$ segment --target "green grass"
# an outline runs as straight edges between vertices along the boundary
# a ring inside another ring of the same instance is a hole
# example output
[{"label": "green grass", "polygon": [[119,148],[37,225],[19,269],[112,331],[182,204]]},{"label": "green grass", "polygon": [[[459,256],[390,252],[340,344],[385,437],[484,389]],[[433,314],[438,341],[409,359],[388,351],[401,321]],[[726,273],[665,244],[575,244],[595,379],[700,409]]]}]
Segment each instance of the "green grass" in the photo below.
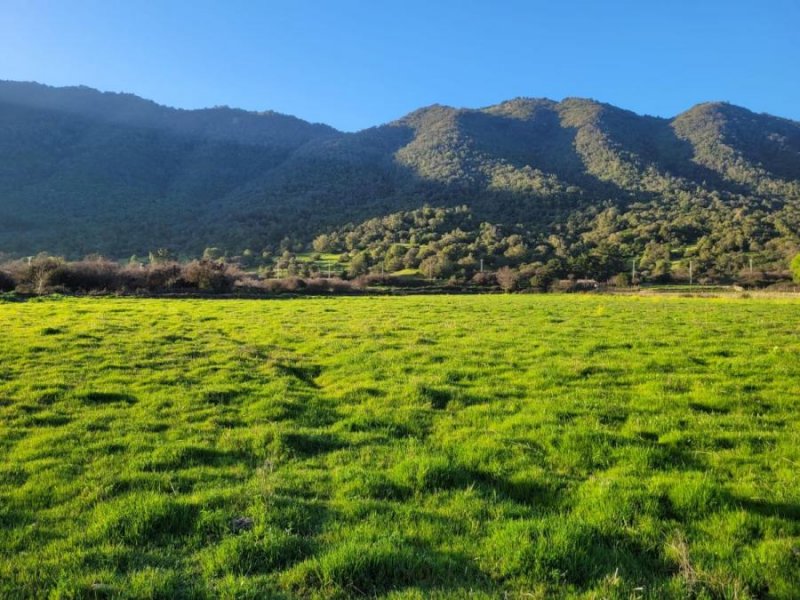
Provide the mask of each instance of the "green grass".
[{"label": "green grass", "polygon": [[[328,263],[338,263],[342,254],[331,253],[304,252],[306,253],[296,253],[295,256],[299,262],[315,262],[321,265],[325,265]],[[320,257],[316,260],[312,260],[312,257]]]},{"label": "green grass", "polygon": [[800,579],[800,302],[780,299],[509,295],[306,299],[289,301],[69,299],[0,303],[0,598],[346,598],[350,597],[423,598],[797,598]]},{"label": "green grass", "polygon": [[391,273],[392,276],[397,277],[415,277],[423,275],[419,269],[409,268],[404,269],[400,270]]}]

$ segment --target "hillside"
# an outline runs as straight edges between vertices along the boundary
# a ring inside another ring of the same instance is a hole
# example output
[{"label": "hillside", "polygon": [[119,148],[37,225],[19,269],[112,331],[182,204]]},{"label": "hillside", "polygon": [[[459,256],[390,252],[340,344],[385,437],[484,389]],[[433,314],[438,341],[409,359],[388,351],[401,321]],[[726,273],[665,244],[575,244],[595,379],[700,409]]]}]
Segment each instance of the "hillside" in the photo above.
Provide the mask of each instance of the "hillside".
[{"label": "hillside", "polygon": [[75,257],[95,251],[119,258],[161,247],[193,256],[214,245],[234,255],[245,250],[300,250],[320,234],[350,231],[361,222],[427,206],[449,209],[467,206],[474,220],[512,229],[528,248],[524,261],[545,263],[562,255],[565,270],[592,272],[576,263],[592,255],[618,258],[602,270],[615,272],[636,255],[669,264],[691,255],[712,271],[736,270],[754,256],[765,266],[781,263],[797,249],[800,229],[800,123],[721,103],[701,104],[672,119],[643,116],[589,99],[517,99],[477,110],[431,105],[385,125],[350,134],[276,113],[253,113],[227,108],[190,111],[167,108],[129,94],[108,94],[85,88],[52,88],[36,84],[0,82],[0,251],[19,256],[44,250]]}]

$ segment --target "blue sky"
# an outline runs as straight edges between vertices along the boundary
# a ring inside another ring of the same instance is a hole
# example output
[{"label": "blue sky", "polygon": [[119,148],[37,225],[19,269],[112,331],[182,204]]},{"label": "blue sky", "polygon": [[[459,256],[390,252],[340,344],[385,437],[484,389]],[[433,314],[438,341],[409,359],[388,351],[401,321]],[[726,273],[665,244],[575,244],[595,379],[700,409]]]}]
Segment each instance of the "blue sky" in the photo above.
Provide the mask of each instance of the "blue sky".
[{"label": "blue sky", "polygon": [[0,0],[0,79],[31,80],[56,85],[84,84],[104,90],[131,92],[171,106],[194,108],[224,104],[254,110],[272,109],[351,131],[395,119],[414,109],[435,103],[478,108],[517,96],[561,98],[571,96],[591,97],[643,113],[670,117],[703,100],[725,100],[756,110],[800,120],[800,0],[549,1],[423,1],[289,0],[285,1],[51,0]]}]

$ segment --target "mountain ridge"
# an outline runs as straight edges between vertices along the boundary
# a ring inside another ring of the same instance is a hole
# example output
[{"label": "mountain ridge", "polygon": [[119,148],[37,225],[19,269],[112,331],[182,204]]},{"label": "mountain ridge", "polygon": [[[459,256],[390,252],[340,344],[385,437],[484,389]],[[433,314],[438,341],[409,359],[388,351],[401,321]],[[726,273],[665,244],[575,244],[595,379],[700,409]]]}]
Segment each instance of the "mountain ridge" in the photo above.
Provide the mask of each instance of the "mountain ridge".
[{"label": "mountain ridge", "polygon": [[[252,110],[224,105],[219,105],[196,108],[183,108],[160,103],[131,92],[117,91],[105,91],[82,84],[62,86],[55,86],[33,81],[8,80],[0,79],[0,101],[18,103],[30,106],[35,96],[25,95],[20,100],[20,91],[34,91],[40,98],[45,94],[74,94],[106,100],[110,99],[131,100],[177,113],[206,113],[216,111],[226,111],[255,116],[272,116],[285,117],[314,126],[321,126],[338,134],[356,133],[404,120],[417,113],[438,108],[460,111],[471,111],[484,112],[497,110],[505,106],[520,103],[545,103],[554,105],[574,102],[585,103],[624,111],[641,117],[671,121],[694,110],[705,108],[730,108],[743,110],[758,116],[768,116],[798,125],[800,121],[763,112],[752,111],[745,107],[723,100],[702,101],[671,117],[667,117],[640,113],[589,97],[569,96],[556,100],[548,97],[526,96],[519,96],[481,107],[460,107],[439,103],[434,103],[414,110],[395,119],[350,132],[341,131],[326,123],[309,121],[293,115],[269,109],[261,110]],[[55,104],[55,96],[48,101],[40,100],[39,106],[43,108],[59,108],[66,111],[70,110],[69,104],[63,104],[64,96],[57,97],[59,104]]]},{"label": "mountain ridge", "polygon": [[[0,80],[0,102],[77,114],[82,116],[100,118],[112,123],[159,128],[172,126],[178,132],[189,134],[203,134],[214,139],[254,143],[276,140],[272,139],[263,140],[258,134],[263,132],[264,126],[260,121],[272,120],[269,125],[278,129],[297,128],[320,134],[339,134],[338,130],[325,124],[308,122],[294,116],[272,111],[248,111],[243,109],[220,106],[197,109],[186,109],[166,106],[128,92],[103,92],[87,86],[73,86],[57,87],[31,82],[20,82]],[[215,121],[224,118],[229,119],[230,131],[211,129]],[[241,135],[245,127],[255,128],[256,134],[242,139]]]},{"label": "mountain ridge", "polygon": [[[650,242],[669,246],[674,254],[709,243],[713,255],[721,254],[726,230],[736,230],[737,253],[749,252],[779,238],[786,248],[796,243],[800,194],[800,123],[722,102],[703,102],[671,118],[643,115],[589,98],[515,98],[482,108],[457,108],[436,104],[421,108],[389,122],[352,133],[276,113],[255,113],[228,108],[188,110],[168,108],[130,94],[103,93],[89,88],[55,88],[30,83],[0,82],[0,251],[18,255],[43,250],[74,256],[94,252],[120,257],[163,246],[194,256],[210,245],[233,252],[306,246],[315,236],[360,222],[425,206],[469,206],[477,220],[510,225],[528,234],[530,246],[539,247],[552,235],[564,235],[570,248],[593,238],[597,215],[612,207],[624,217],[617,226],[634,238],[622,251],[640,254]],[[691,222],[678,232],[675,223]]]}]

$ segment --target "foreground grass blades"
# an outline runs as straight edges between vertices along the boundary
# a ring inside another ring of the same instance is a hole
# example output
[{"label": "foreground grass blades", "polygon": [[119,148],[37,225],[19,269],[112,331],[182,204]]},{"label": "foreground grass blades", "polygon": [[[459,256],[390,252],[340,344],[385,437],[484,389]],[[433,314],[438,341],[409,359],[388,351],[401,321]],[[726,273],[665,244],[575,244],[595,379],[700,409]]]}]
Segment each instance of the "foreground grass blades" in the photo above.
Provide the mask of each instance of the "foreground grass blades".
[{"label": "foreground grass blades", "polygon": [[0,304],[0,596],[7,598],[348,598],[574,597],[585,598],[796,598],[800,585],[800,304],[795,300],[540,296],[312,298],[292,301],[59,299]]}]

